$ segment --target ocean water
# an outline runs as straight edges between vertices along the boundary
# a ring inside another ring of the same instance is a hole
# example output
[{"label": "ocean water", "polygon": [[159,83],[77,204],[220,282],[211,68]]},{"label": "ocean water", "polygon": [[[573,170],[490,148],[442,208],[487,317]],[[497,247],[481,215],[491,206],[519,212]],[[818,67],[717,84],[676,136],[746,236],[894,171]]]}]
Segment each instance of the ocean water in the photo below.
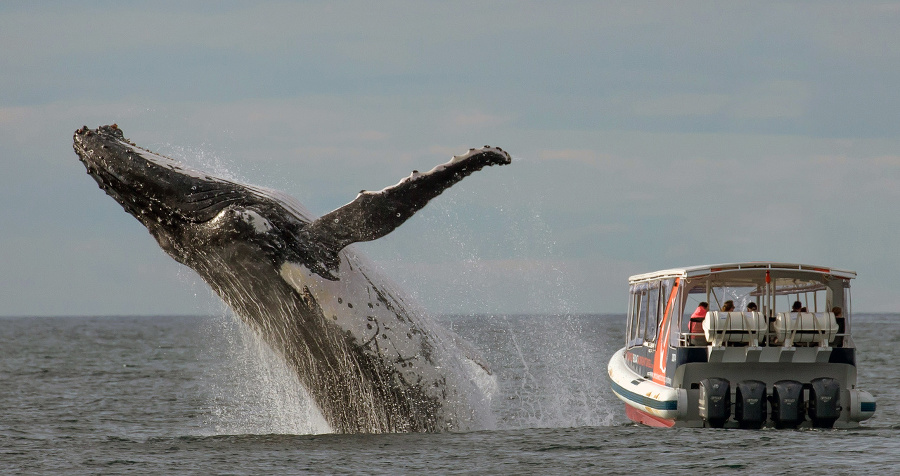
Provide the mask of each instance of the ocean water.
[{"label": "ocean water", "polygon": [[895,474],[900,463],[900,418],[896,403],[900,394],[900,315],[857,315],[853,330],[859,348],[859,385],[879,398],[876,415],[857,430],[768,430],[655,429],[632,425],[623,415],[623,406],[610,391],[606,373],[608,358],[622,344],[623,315],[537,316],[445,316],[440,320],[474,344],[492,365],[499,384],[493,403],[494,420],[475,432],[434,434],[332,435],[289,371],[250,333],[230,316],[180,317],[29,317],[0,319],[0,474],[457,474],[575,474],[657,472],[674,473],[738,473]]}]

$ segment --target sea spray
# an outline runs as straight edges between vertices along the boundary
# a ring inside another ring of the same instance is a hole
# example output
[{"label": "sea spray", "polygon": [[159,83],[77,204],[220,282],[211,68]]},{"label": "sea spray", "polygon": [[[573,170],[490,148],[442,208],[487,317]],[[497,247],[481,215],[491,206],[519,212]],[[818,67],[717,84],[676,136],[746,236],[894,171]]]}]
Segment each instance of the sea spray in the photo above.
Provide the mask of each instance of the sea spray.
[{"label": "sea spray", "polygon": [[512,374],[501,377],[502,390],[508,400],[517,401],[516,405],[507,405],[501,410],[507,413],[502,416],[503,428],[605,426],[611,423],[612,411],[607,400],[602,397],[607,389],[605,378],[606,358],[605,347],[589,318],[584,316],[554,315],[532,316],[504,316],[503,321],[509,341],[514,351],[503,352],[510,360],[502,364]]},{"label": "sea spray", "polygon": [[[615,345],[600,338],[602,323],[591,316],[572,316],[575,289],[550,227],[539,211],[543,208],[541,194],[530,195],[527,202],[512,202],[520,185],[513,174],[507,174],[494,183],[488,203],[482,203],[483,196],[466,195],[464,188],[423,210],[420,221],[413,221],[397,233],[415,235],[416,240],[430,243],[427,255],[416,258],[416,251],[397,248],[388,264],[403,286],[423,301],[437,302],[432,307],[465,315],[447,316],[442,321],[475,345],[495,370],[499,390],[492,402],[498,429],[516,429],[534,427],[606,426],[612,424],[615,412],[610,404],[614,400],[606,380],[606,365]],[[511,295],[518,298],[516,305],[529,314],[506,315],[503,308]],[[429,299],[429,290],[435,288],[440,292]],[[478,229],[480,216],[481,226],[491,223],[488,229]],[[370,247],[391,245],[387,240]],[[459,212],[477,207],[477,212]]]},{"label": "sea spray", "polygon": [[205,333],[209,338],[209,343],[218,347],[209,351],[217,353],[219,366],[209,369],[210,410],[208,425],[216,434],[314,434],[331,432],[329,426],[299,381],[295,372],[290,369],[283,358],[275,352],[250,328],[229,312],[210,322]]}]

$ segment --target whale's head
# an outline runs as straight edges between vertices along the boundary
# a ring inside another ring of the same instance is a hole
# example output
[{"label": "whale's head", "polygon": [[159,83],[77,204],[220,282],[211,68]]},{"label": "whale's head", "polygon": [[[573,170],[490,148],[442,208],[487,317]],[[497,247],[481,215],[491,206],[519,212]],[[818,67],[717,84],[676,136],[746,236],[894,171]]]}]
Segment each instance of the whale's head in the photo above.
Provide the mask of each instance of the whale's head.
[{"label": "whale's head", "polygon": [[178,261],[189,265],[197,249],[208,249],[238,243],[255,247],[254,253],[284,256],[284,248],[303,250],[295,244],[298,234],[309,221],[309,212],[293,200],[277,192],[241,184],[194,170],[174,160],[137,147],[125,138],[123,132],[115,124],[94,129],[80,128],[74,134],[74,148],[87,170],[103,190],[146,227],[165,251]]}]

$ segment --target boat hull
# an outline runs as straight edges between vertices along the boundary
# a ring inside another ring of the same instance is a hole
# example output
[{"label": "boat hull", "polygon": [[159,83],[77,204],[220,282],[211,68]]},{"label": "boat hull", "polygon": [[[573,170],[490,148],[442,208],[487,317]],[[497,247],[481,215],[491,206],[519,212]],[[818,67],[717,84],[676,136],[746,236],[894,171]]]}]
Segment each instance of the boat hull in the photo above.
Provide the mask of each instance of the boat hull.
[{"label": "boat hull", "polygon": [[[855,367],[847,364],[819,363],[770,363],[700,362],[683,365],[674,373],[673,386],[652,381],[652,372],[639,373],[625,356],[635,355],[622,347],[611,357],[608,368],[611,387],[616,396],[625,403],[625,414],[631,421],[653,427],[694,427],[717,426],[734,427],[745,426],[739,419],[737,412],[731,413],[732,400],[737,405],[737,386],[756,381],[761,388],[763,415],[772,416],[773,385],[780,381],[795,381],[804,388],[801,421],[796,426],[804,427],[815,426],[815,422],[805,417],[810,404],[810,383],[822,378],[835,382],[838,388],[835,395],[839,402],[835,407],[839,413],[829,425],[835,428],[856,428],[860,422],[871,417],[875,410],[875,399],[870,393],[855,388],[856,380]],[[728,395],[728,412],[722,425],[711,425],[709,419],[703,416],[701,406],[702,393],[697,382],[718,379],[731,384]],[[764,417],[758,426],[781,426],[774,421]]]},{"label": "boat hull", "polygon": [[[684,389],[680,389],[658,384],[641,376],[628,366],[624,356],[625,348],[621,348],[611,359],[608,366],[608,371],[613,391],[628,407],[627,412],[630,419],[640,418],[640,422],[654,426],[673,426],[677,420],[684,418],[688,406],[687,393]],[[653,421],[659,424],[644,423]]]}]

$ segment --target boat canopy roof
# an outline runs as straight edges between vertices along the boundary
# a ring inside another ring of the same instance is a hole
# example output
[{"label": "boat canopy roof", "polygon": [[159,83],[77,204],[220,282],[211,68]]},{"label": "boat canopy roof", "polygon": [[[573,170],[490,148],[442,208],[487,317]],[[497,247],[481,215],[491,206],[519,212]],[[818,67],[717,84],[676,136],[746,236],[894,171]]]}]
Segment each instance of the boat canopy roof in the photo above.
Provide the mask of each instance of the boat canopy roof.
[{"label": "boat canopy roof", "polygon": [[791,274],[807,274],[811,276],[828,276],[848,280],[856,277],[856,272],[820,266],[777,262],[746,262],[742,263],[735,263],[708,265],[669,269],[631,276],[628,280],[630,284],[653,281],[670,278],[691,278],[718,275],[729,275],[729,278],[741,275],[745,277],[759,276],[768,271],[778,271],[791,272]]}]

